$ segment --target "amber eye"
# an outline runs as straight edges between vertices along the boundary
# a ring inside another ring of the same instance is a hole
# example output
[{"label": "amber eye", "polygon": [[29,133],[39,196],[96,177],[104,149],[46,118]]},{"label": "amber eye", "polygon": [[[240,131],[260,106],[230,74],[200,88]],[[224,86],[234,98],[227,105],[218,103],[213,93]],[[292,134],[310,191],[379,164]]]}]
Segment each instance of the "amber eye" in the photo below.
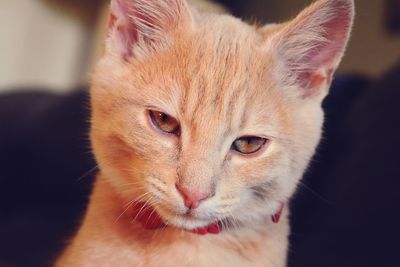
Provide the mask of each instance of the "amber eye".
[{"label": "amber eye", "polygon": [[179,122],[174,118],[169,115],[159,111],[156,111],[150,110],[149,113],[151,120],[155,127],[156,127],[162,131],[167,133],[174,134],[179,134],[180,128]]},{"label": "amber eye", "polygon": [[259,137],[247,136],[249,137],[243,137],[235,140],[233,144],[232,145],[232,149],[233,149],[243,154],[251,154],[256,152],[260,150],[267,141],[267,139]]}]

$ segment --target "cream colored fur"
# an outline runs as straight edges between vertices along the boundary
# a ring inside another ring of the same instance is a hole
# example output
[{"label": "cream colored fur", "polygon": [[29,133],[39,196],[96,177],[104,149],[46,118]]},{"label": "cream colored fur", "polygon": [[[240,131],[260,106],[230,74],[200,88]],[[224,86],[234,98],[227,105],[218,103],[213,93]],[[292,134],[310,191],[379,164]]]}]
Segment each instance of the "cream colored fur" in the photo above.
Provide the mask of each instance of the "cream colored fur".
[{"label": "cream colored fur", "polygon": [[[282,267],[286,264],[289,228],[287,207],[279,224],[274,224],[270,218],[279,208],[282,203],[288,204],[320,140],[323,117],[321,103],[328,91],[333,74],[342,56],[348,39],[353,17],[353,0],[319,0],[289,23],[262,27],[250,26],[231,16],[191,12],[183,0],[112,0],[112,15],[105,53],[94,73],[91,93],[92,115],[91,141],[100,169],[88,209],[80,229],[58,261],[56,266],[195,266],[249,266]],[[168,225],[164,229],[146,230],[132,219],[128,210],[137,201],[145,201],[154,207]],[[146,112],[149,108],[159,110],[177,118],[181,126],[180,137],[162,134],[151,127]],[[194,190],[213,191],[214,195],[193,211],[191,218],[185,217],[186,207],[175,187],[176,182]],[[231,144],[236,138],[250,135],[269,138],[268,146],[251,156],[240,155],[231,150]],[[186,231],[212,224],[216,220],[226,220],[225,229],[218,235],[199,236]]]}]

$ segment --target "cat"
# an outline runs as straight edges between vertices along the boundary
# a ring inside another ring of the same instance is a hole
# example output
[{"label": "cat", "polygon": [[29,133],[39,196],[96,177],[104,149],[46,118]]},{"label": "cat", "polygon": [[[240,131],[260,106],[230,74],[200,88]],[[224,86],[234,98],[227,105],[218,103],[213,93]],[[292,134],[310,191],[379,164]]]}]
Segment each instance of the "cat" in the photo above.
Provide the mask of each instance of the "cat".
[{"label": "cat", "polygon": [[321,136],[323,117],[321,103],[327,94],[334,73],[340,62],[350,35],[354,13],[353,0],[317,0],[290,22],[260,26],[247,24],[229,15],[199,13],[182,0],[111,0],[111,4],[105,53],[94,71],[91,90],[91,138],[93,150],[100,169],[82,225],[57,262],[56,266],[256,266],[279,267],[286,265],[289,229],[287,205],[312,157]]}]

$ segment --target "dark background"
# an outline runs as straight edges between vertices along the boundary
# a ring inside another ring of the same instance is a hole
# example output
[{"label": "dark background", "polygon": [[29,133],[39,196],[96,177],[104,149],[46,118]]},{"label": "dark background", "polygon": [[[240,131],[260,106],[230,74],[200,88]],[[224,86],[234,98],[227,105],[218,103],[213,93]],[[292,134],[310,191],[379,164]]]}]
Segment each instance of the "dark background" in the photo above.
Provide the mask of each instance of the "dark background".
[{"label": "dark background", "polygon": [[[379,49],[369,43],[367,51],[356,44],[364,37],[356,23],[354,34],[356,40],[349,50],[340,74],[336,76],[330,95],[324,103],[327,118],[324,128],[324,137],[292,203],[292,231],[289,255],[289,267],[313,267],[400,266],[399,251],[400,243],[400,192],[400,139],[400,50]],[[0,95],[0,212],[0,267],[48,266],[76,228],[84,211],[96,166],[92,158],[87,134],[89,117],[87,85],[64,94],[50,93],[49,89],[55,89],[29,86]],[[224,1],[233,14],[257,18],[264,21],[276,21],[295,13],[309,1],[287,1],[283,9],[282,1],[254,1]],[[49,5],[61,12],[72,14],[89,25],[98,19],[100,1],[49,1]],[[380,28],[390,36],[396,34],[387,27],[387,13],[383,13]],[[362,51],[363,59],[352,60]],[[386,66],[387,71],[382,71],[376,66]],[[368,10],[368,16],[380,10]],[[392,65],[385,59],[391,54]],[[363,66],[352,71],[361,61]],[[388,40],[377,40],[383,43]]]}]

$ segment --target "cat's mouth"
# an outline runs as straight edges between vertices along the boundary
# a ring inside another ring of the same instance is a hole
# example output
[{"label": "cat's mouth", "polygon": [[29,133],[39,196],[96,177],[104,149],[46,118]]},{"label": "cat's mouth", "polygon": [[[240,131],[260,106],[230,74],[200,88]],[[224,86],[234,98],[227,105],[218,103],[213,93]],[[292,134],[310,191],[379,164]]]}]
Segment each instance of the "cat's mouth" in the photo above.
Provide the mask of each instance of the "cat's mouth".
[{"label": "cat's mouth", "polygon": [[[132,216],[134,221],[140,222],[145,229],[153,230],[167,227],[171,227],[171,224],[167,224],[156,210],[152,206],[148,205],[144,202],[139,202],[132,206]],[[192,229],[191,230],[183,228],[185,230],[197,234],[201,235],[210,234],[219,234],[222,230],[222,224],[221,220],[216,222],[212,223],[203,227]]]}]

